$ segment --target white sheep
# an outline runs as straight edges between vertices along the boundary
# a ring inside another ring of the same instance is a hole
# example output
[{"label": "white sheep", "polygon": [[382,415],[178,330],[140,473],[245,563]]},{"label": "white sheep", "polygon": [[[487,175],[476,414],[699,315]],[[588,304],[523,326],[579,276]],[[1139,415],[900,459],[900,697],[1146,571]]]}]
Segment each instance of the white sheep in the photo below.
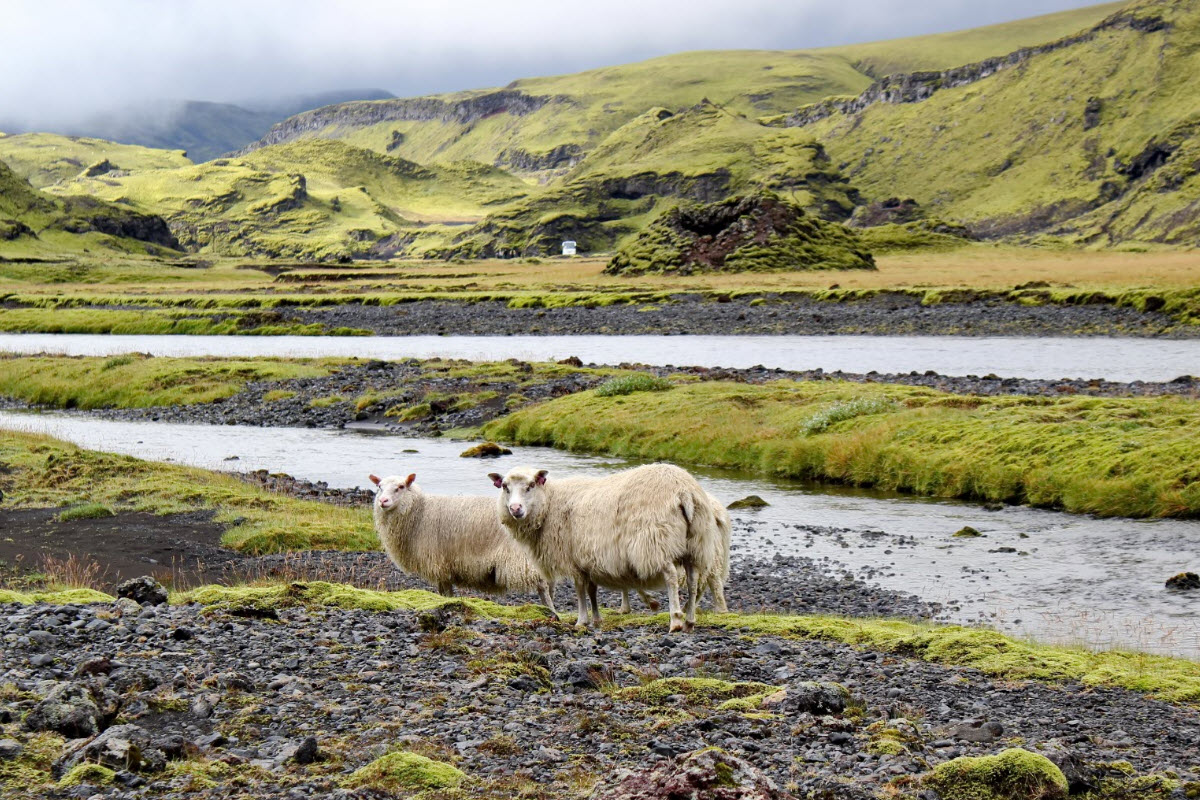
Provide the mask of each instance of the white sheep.
[{"label": "white sheep", "polygon": [[374,510],[375,529],[388,556],[401,570],[417,575],[435,585],[440,594],[453,597],[455,585],[492,594],[536,590],[542,604],[557,618],[548,581],[526,553],[497,522],[494,500],[488,496],[452,497],[425,494],[415,482],[415,473],[406,477],[392,476],[381,479],[373,474],[368,477],[377,488]]},{"label": "white sheep", "polygon": [[[577,624],[587,626],[589,603],[593,625],[601,624],[596,592],[598,585],[619,590],[667,590],[671,631],[693,629],[697,590],[723,569],[717,555],[721,535],[711,498],[688,472],[668,464],[651,464],[600,478],[581,478],[547,481],[547,469],[515,468],[505,476],[493,473],[489,476],[501,491],[498,510],[501,522],[526,549],[543,572],[551,577],[570,576],[575,584],[578,606]],[[687,580],[688,602],[685,616],[679,600],[680,571]]]},{"label": "white sheep", "polygon": [[[729,564],[729,556],[732,532],[731,520],[725,505],[709,493],[709,499],[713,506],[719,535],[713,542],[715,547],[713,560],[718,566],[709,576],[706,584],[701,584],[700,590],[703,595],[704,588],[708,589],[712,596],[714,610],[720,613],[726,613],[728,609],[724,593],[724,586],[728,581],[730,569]],[[629,590],[624,590],[619,613],[627,614],[632,612]],[[650,610],[656,612],[659,608],[659,603],[644,592],[639,590],[639,595]]]}]

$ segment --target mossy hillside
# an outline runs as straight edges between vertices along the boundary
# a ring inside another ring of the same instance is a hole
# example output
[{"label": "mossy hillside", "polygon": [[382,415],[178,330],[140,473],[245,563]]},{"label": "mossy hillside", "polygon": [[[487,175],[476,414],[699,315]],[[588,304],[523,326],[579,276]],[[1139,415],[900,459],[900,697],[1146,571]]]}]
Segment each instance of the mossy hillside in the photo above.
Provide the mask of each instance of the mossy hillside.
[{"label": "mossy hillside", "polygon": [[167,405],[205,403],[230,397],[242,390],[248,382],[323,377],[343,363],[337,360],[310,360],[190,358],[158,358],[137,354],[108,357],[70,357],[56,356],[16,357],[0,354],[0,395],[54,408],[140,408]]},{"label": "mossy hillside", "polygon": [[29,133],[16,135],[0,136],[0,161],[6,162],[16,173],[27,180],[36,188],[43,188],[77,177],[90,168],[107,161],[113,170],[130,171],[184,167],[193,164],[181,150],[170,150],[119,143],[95,138],[66,136],[47,133]]},{"label": "mossy hillside", "polygon": [[765,193],[733,197],[711,204],[686,204],[667,211],[618,251],[605,270],[613,274],[640,274],[651,272],[690,274],[705,271],[776,271],[822,269],[874,269],[874,260],[855,231],[840,224],[810,216],[797,204],[779,195]]},{"label": "mossy hillside", "polygon": [[[1200,664],[1187,660],[1122,651],[1095,652],[1081,648],[1044,645],[1013,639],[992,630],[896,620],[849,618],[825,615],[719,614],[701,613],[698,624],[728,629],[749,636],[776,636],[831,641],[946,665],[968,666],[997,678],[1015,680],[1074,681],[1097,686],[1118,686],[1153,695],[1168,702],[1200,704]],[[448,598],[422,590],[382,592],[323,582],[292,582],[246,586],[206,586],[170,596],[172,604],[197,603],[209,612],[268,617],[280,609],[299,607],[314,609],[329,607],[375,611],[452,609],[469,617],[544,624],[544,610],[534,605],[511,606],[473,598]],[[631,699],[654,702],[679,694],[701,704],[735,704],[776,687],[701,678],[670,678],[631,688]],[[611,630],[629,626],[661,628],[668,615],[607,615],[603,625]],[[104,594],[87,601],[65,593],[47,595],[41,602],[111,602],[113,598]]]},{"label": "mossy hillside", "polygon": [[1014,747],[995,755],[976,757],[960,757],[940,764],[925,778],[925,783],[935,789],[943,800],[1061,800],[1068,795],[1068,783],[1061,770],[1043,755]]},{"label": "mossy hillside", "polygon": [[369,509],[348,509],[262,491],[230,475],[87,450],[44,436],[0,429],[0,461],[12,470],[0,478],[7,506],[19,508],[69,507],[84,496],[117,512],[138,511],[162,515],[212,510],[217,521],[228,525],[222,543],[250,554],[301,549],[374,549],[378,547]]},{"label": "mossy hillside", "polygon": [[[681,385],[668,392],[601,398],[591,390],[528,407],[483,426],[489,439],[624,456],[728,467],[768,474],[877,487],[935,497],[957,497],[1030,504],[1082,513],[1135,517],[1200,517],[1200,484],[1195,480],[1200,442],[1200,408],[1189,398],[1115,398],[963,397],[915,387],[852,384],[834,381],[799,383],[784,381],[758,386],[721,382]],[[857,409],[856,415],[834,413],[845,406]],[[833,421],[816,429],[811,424],[821,419]]]},{"label": "mossy hillside", "polygon": [[1075,243],[1105,245],[1126,241],[1190,243],[1197,233],[1190,215],[1179,213],[1200,199],[1191,134],[1200,116],[1200,99],[1187,88],[1200,63],[1200,7],[1170,0],[1146,0],[1130,12],[1143,23],[1111,26],[1087,40],[1030,58],[1018,68],[1002,69],[988,77],[960,88],[942,88],[922,103],[875,104],[859,114],[834,116],[804,128],[825,143],[835,162],[847,164],[847,175],[869,200],[892,196],[899,186],[935,216],[968,224],[977,234],[992,235],[1052,233]]}]

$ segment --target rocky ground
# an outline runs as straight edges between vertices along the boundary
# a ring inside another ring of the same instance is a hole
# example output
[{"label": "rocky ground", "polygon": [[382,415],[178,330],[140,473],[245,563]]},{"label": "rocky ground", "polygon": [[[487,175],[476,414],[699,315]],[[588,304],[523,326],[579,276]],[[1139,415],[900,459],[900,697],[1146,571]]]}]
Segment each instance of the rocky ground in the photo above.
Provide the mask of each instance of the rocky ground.
[{"label": "rocky ground", "polygon": [[1179,326],[1166,314],[1103,305],[1033,306],[997,301],[921,305],[920,299],[886,292],[874,298],[843,302],[818,301],[808,298],[741,298],[720,302],[693,295],[679,295],[670,302],[645,305],[615,305],[591,308],[509,308],[505,302],[460,303],[449,301],[431,301],[382,307],[347,304],[311,309],[287,309],[285,317],[307,324],[365,329],[381,335],[630,334],[822,334],[1021,336],[1088,335],[1194,338],[1200,335],[1196,326]]},{"label": "rocky ground", "polygon": [[[409,360],[397,362],[373,361],[348,366],[327,377],[250,383],[235,396],[214,403],[138,409],[110,409],[88,412],[111,419],[290,427],[339,428],[351,423],[363,423],[406,434],[429,434],[444,430],[478,426],[521,405],[590,389],[605,379],[585,371],[552,376],[534,374],[533,366],[514,360],[518,370],[529,370],[513,378],[447,377],[444,372],[431,369],[430,362]],[[1047,380],[977,376],[944,376],[933,372],[897,374],[826,372],[820,369],[797,372],[761,367],[734,369],[695,367],[655,367],[625,363],[617,366],[645,371],[659,376],[682,375],[708,380],[762,383],[774,380],[837,380],[921,386],[956,394],[1068,396],[1073,395],[1117,397],[1173,395],[1200,398],[1200,378],[1185,375],[1166,383],[1136,382],[1126,383],[1097,380]],[[415,409],[428,394],[441,397],[407,418],[396,415],[396,409]],[[0,409],[22,409],[30,407],[22,402],[0,399]],[[361,405],[356,399],[374,392],[381,397]],[[477,403],[470,398],[487,391],[487,398]],[[283,391],[290,396],[269,400]]]},{"label": "rocky ground", "polygon": [[[129,599],[98,605],[0,607],[0,783],[5,797],[385,797],[393,794],[352,787],[354,771],[397,748],[453,765],[464,774],[404,771],[422,780],[462,780],[459,797],[577,797],[600,785],[595,797],[631,796],[608,791],[629,770],[642,771],[705,747],[720,747],[744,765],[710,776],[720,786],[756,784],[758,793],[704,793],[693,796],[865,798],[875,795],[936,798],[919,780],[934,766],[959,756],[993,754],[1014,745],[1045,754],[1061,765],[1076,794],[1097,787],[1112,797],[1188,797],[1195,786],[1200,713],[1123,690],[992,680],[980,673],[824,642],[794,640],[702,627],[693,635],[668,635],[662,626],[628,626],[596,633],[546,621],[508,622],[481,619],[454,607],[428,613],[289,608],[270,613],[206,613],[197,606],[154,605],[151,596],[143,606]],[[625,778],[625,786],[654,784],[651,776]],[[84,762],[100,762],[108,769],[74,769]],[[676,764],[659,775],[683,775]],[[692,756],[688,773],[703,769]]]}]

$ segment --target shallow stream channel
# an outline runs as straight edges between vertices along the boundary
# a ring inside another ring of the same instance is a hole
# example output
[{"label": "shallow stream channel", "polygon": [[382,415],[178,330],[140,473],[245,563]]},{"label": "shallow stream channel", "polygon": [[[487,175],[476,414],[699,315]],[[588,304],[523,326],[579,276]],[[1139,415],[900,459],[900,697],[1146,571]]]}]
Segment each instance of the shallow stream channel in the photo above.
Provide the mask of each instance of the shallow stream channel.
[{"label": "shallow stream channel", "polygon": [[400,337],[92,335],[80,334],[0,334],[0,351],[22,354],[111,355],[141,351],[158,356],[194,356],[353,357],[389,360],[436,357],[481,360],[523,359],[543,362],[577,356],[585,362],[610,365],[628,362],[658,365],[746,368],[758,365],[792,371],[819,369],[852,373],[902,373],[931,370],[946,376],[985,375],[1033,379],[1101,379],[1118,382],[1167,382],[1184,375],[1200,375],[1200,340],[1090,337],[839,336],[774,335],[770,336],[632,336],[608,335],[544,336],[407,336]]},{"label": "shallow stream channel", "polygon": [[[942,621],[985,624],[1017,636],[1100,649],[1123,648],[1200,659],[1200,606],[1194,596],[1166,591],[1164,579],[1183,570],[1200,571],[1200,522],[1100,519],[1021,507],[984,508],[975,504],[935,501],[772,479],[722,471],[693,469],[709,491],[726,503],[756,493],[770,504],[764,508],[734,511],[733,558],[771,558],[776,555],[813,558],[831,574],[841,574],[943,604]],[[246,472],[265,469],[340,488],[369,488],[367,474],[415,473],[426,492],[448,494],[491,494],[487,473],[526,464],[549,469],[551,476],[598,475],[633,466],[633,462],[532,447],[516,448],[514,455],[480,461],[459,458],[466,444],[445,439],[397,437],[366,429],[328,430],[106,421],[75,414],[0,413],[0,427],[48,434],[89,448],[211,469]],[[953,536],[966,525],[983,534],[975,539]]]}]

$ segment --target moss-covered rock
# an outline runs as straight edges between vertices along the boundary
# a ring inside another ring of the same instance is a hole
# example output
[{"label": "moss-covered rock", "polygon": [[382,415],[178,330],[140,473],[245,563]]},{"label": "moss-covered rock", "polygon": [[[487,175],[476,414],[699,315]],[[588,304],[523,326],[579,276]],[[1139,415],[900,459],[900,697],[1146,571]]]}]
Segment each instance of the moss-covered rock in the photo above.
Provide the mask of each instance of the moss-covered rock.
[{"label": "moss-covered rock", "polygon": [[343,787],[352,789],[366,787],[380,791],[420,790],[453,788],[460,785],[467,776],[451,764],[433,760],[415,753],[401,751],[387,754],[360,768],[343,781]]},{"label": "moss-covered rock", "polygon": [[740,509],[759,508],[769,506],[769,503],[757,495],[748,495],[750,496],[733,501],[726,508],[733,510]]},{"label": "moss-covered rock", "polygon": [[763,698],[779,691],[778,687],[755,682],[734,682],[709,678],[665,678],[652,681],[641,686],[624,688],[613,693],[615,697],[654,706],[665,705],[671,702],[671,698],[681,698],[684,704],[705,707],[719,706],[728,710],[749,710],[759,707]]},{"label": "moss-covered rock", "polygon": [[513,454],[510,449],[489,441],[478,444],[462,452],[459,457],[468,458],[481,458],[496,457]]},{"label": "moss-covered rock", "polygon": [[953,538],[978,538],[984,536],[978,530],[970,526],[964,526],[953,534]]},{"label": "moss-covered rock", "polygon": [[775,271],[829,269],[875,269],[874,260],[858,233],[842,225],[810,216],[798,205],[778,195],[763,193],[736,197],[709,204],[683,204],[662,214],[640,234],[620,249],[604,270],[611,274],[675,273],[687,274],[715,271]]},{"label": "moss-covered rock", "polygon": [[58,783],[59,788],[65,788],[88,784],[103,786],[111,785],[115,778],[115,772],[111,769],[98,764],[86,763],[74,767],[63,776]]},{"label": "moss-covered rock", "polygon": [[1058,800],[1067,796],[1068,782],[1060,769],[1044,756],[1015,747],[993,756],[960,757],[939,765],[926,777],[926,784],[935,790],[943,800]]}]

